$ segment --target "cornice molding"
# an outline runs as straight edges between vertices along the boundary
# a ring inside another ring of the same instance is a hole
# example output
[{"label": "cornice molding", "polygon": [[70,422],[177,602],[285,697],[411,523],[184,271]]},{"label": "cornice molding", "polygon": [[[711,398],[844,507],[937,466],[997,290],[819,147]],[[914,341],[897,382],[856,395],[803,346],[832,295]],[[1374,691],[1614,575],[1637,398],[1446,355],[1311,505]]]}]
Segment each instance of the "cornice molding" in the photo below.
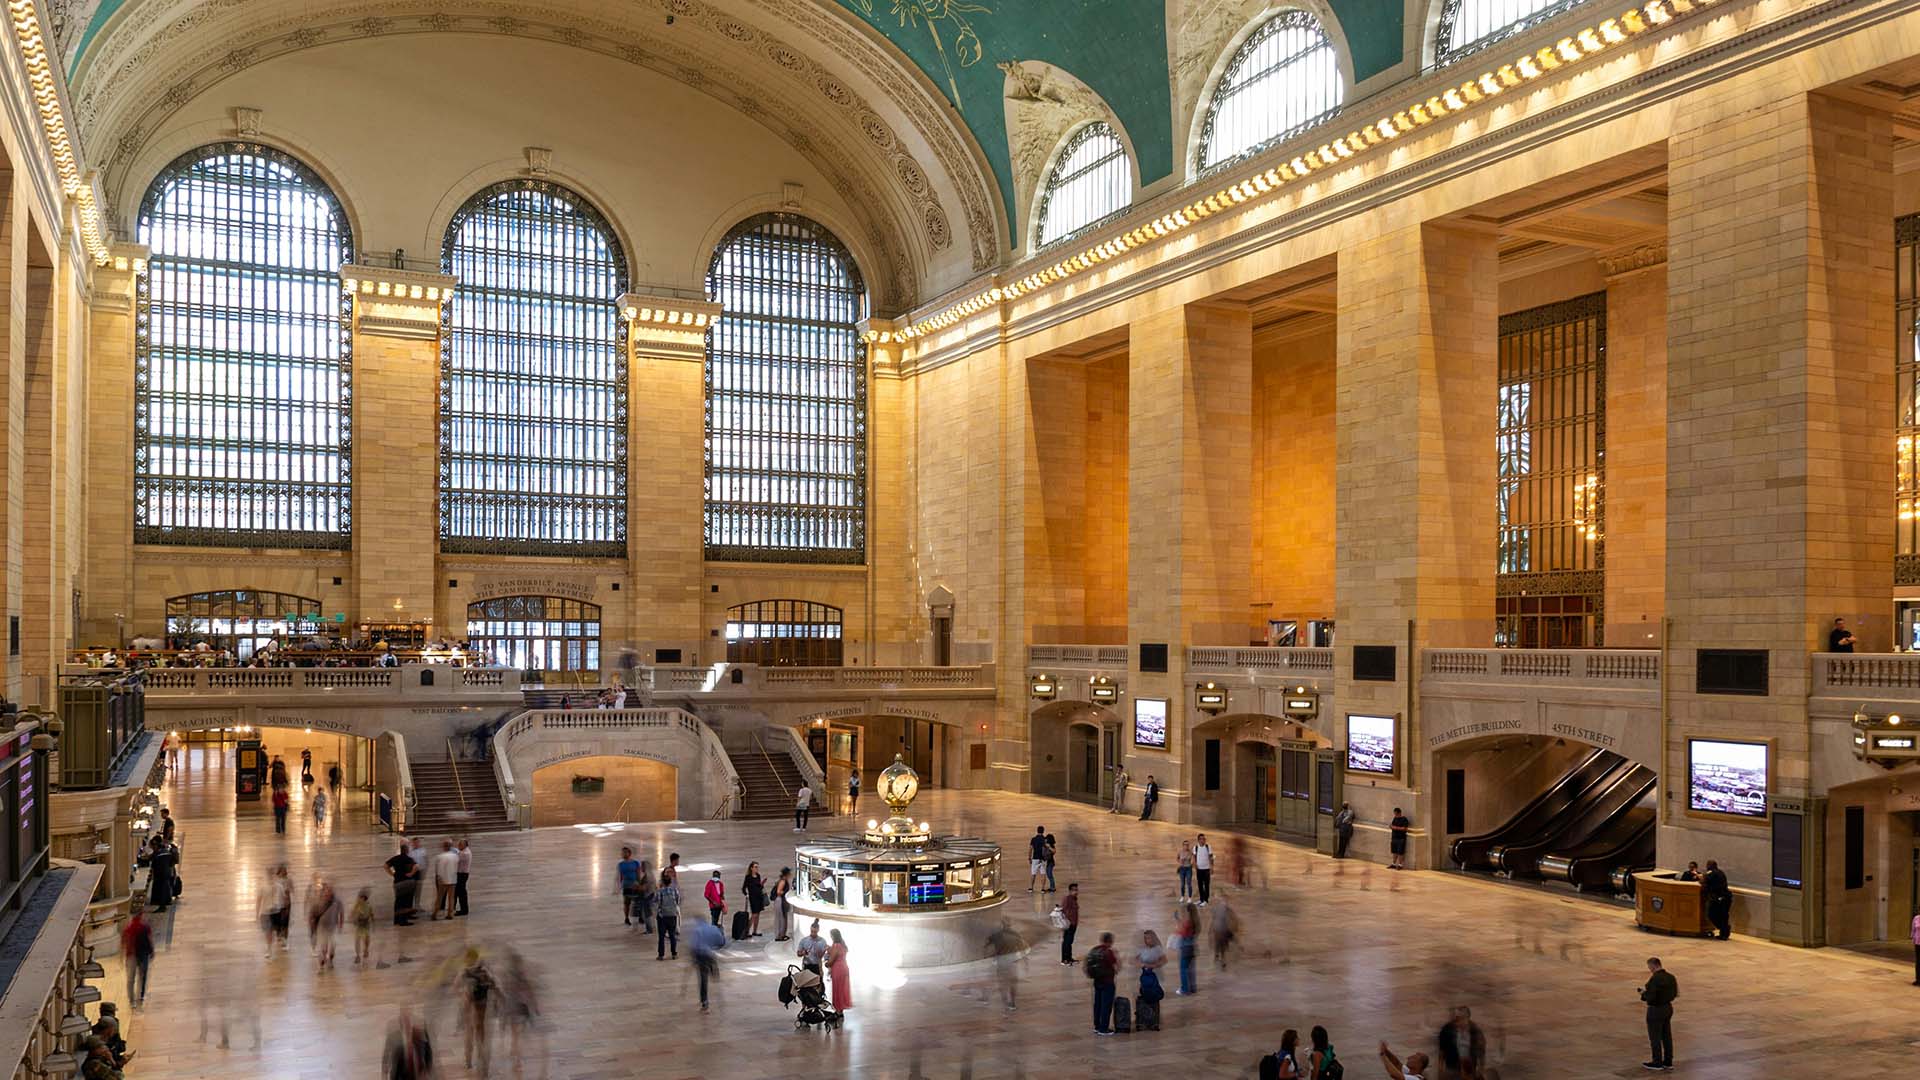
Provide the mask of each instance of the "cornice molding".
[{"label": "cornice molding", "polygon": [[723,307],[717,303],[671,296],[627,293],[617,301],[628,327],[629,342],[634,358],[704,363],[706,331],[723,316]]},{"label": "cornice molding", "polygon": [[451,275],[347,263],[340,270],[343,288],[354,299],[354,330],[361,334],[411,340],[438,340],[443,305],[454,295],[458,280]]},{"label": "cornice molding", "polygon": [[1611,279],[1631,274],[1665,264],[1668,258],[1668,252],[1665,243],[1641,245],[1619,251],[1604,253],[1597,258],[1604,277]]}]

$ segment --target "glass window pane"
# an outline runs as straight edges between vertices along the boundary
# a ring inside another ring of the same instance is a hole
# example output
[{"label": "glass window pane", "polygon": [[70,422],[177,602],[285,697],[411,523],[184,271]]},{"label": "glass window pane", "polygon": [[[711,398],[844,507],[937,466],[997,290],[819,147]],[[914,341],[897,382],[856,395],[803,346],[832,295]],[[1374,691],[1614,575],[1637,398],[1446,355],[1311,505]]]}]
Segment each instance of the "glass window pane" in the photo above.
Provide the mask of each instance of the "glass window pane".
[{"label": "glass window pane", "polygon": [[1200,167],[1204,169],[1290,137],[1337,114],[1343,98],[1344,87],[1335,50],[1317,19],[1307,11],[1289,10],[1277,14],[1257,28],[1237,50],[1214,91],[1203,124]]},{"label": "glass window pane", "polygon": [[1039,222],[1034,242],[1036,249],[1056,242],[1128,208],[1132,198],[1131,167],[1124,147],[1111,125],[1098,121],[1080,128],[1063,146],[1040,194]]},{"label": "glass window pane", "polygon": [[1444,64],[1521,33],[1577,6],[1583,0],[1445,0],[1441,12],[1435,50],[1435,63]]}]

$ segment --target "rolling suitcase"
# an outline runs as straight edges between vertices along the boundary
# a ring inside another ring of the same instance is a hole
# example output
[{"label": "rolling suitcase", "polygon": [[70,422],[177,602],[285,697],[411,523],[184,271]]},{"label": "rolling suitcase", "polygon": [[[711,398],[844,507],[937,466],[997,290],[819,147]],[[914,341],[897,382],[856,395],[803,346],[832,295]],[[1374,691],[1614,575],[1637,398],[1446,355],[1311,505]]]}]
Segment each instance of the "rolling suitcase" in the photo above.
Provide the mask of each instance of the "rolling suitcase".
[{"label": "rolling suitcase", "polygon": [[746,911],[739,911],[734,913],[731,928],[731,938],[736,941],[744,940],[748,937],[749,915]]},{"label": "rolling suitcase", "polygon": [[1147,1000],[1143,998],[1137,1002],[1136,1016],[1134,1018],[1137,1029],[1141,1031],[1160,1031],[1160,1002]]},{"label": "rolling suitcase", "polygon": [[1131,1003],[1127,997],[1116,997],[1112,1011],[1112,1030],[1117,1033],[1130,1033],[1133,1029]]}]

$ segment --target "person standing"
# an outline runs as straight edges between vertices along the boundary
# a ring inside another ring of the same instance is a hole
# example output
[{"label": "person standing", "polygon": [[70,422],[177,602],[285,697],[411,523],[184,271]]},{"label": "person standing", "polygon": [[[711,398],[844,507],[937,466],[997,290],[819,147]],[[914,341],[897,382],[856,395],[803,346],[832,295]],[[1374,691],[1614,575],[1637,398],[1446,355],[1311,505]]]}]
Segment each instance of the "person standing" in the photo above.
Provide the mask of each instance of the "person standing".
[{"label": "person standing", "polygon": [[[1336,1052],[1330,1041],[1329,1033],[1323,1026],[1315,1025],[1310,1032],[1310,1049],[1308,1057],[1308,1076],[1315,1080],[1321,1080],[1334,1071],[1331,1067],[1336,1060]],[[1343,1064],[1338,1071],[1344,1072]]]},{"label": "person standing", "polygon": [[397,926],[409,926],[415,911],[415,893],[418,885],[419,867],[412,857],[409,849],[403,841],[396,855],[387,860],[385,864],[392,880],[393,892],[393,923]]},{"label": "person standing", "polygon": [[792,887],[792,868],[782,867],[772,889],[771,901],[775,909],[776,931],[775,941],[782,942],[790,940],[791,912],[788,902],[788,897]]},{"label": "person standing", "polygon": [[760,918],[767,905],[766,892],[766,884],[758,869],[758,862],[751,861],[743,878],[742,889],[748,904],[749,920],[748,937],[762,937],[759,927]]},{"label": "person standing", "polygon": [[795,831],[805,831],[808,825],[811,803],[813,794],[811,788],[803,782],[801,787],[796,794],[796,799],[794,809]]},{"label": "person standing", "polygon": [[1854,652],[1855,642],[1854,635],[1847,628],[1843,618],[1835,618],[1829,636],[1828,651],[1834,653],[1845,653],[1850,654]]},{"label": "person standing", "polygon": [[1156,778],[1150,773],[1144,789],[1143,802],[1143,809],[1139,819],[1143,821],[1150,820],[1158,800],[1159,794],[1159,789]]},{"label": "person standing", "polygon": [[836,1011],[843,1013],[852,1008],[850,969],[848,959],[849,950],[839,929],[835,928],[830,931],[831,943],[825,956],[825,960],[831,983],[831,1004]]},{"label": "person standing", "polygon": [[1094,1033],[1097,1037],[1113,1035],[1110,1027],[1111,1014],[1116,994],[1115,988],[1120,964],[1119,956],[1113,946],[1114,936],[1109,932],[1103,932],[1098,945],[1087,953],[1085,964],[1086,973],[1093,982],[1093,1011]]},{"label": "person standing", "polygon": [[616,865],[617,887],[623,900],[623,925],[632,926],[634,910],[641,898],[640,894],[639,879],[642,867],[630,847],[622,847],[620,851],[621,857]]},{"label": "person standing", "polygon": [[458,916],[467,916],[469,912],[469,900],[468,885],[472,864],[472,855],[469,840],[463,837],[456,843],[457,869],[454,896],[455,907],[454,914]]},{"label": "person standing", "polygon": [[1650,1070],[1672,1070],[1674,1053],[1672,1029],[1673,1002],[1678,996],[1677,979],[1664,969],[1659,958],[1653,957],[1646,960],[1650,976],[1640,991],[1640,998],[1646,1005],[1646,1024],[1651,1050],[1650,1060],[1643,1063],[1643,1068]]},{"label": "person standing", "polygon": [[290,807],[290,799],[287,787],[283,784],[278,784],[273,787],[271,802],[276,834],[284,835],[286,831],[286,823]]},{"label": "person standing", "polygon": [[173,843],[175,837],[176,821],[172,818],[169,807],[164,806],[160,807],[160,824],[159,828],[160,834],[169,844]]},{"label": "person standing", "polygon": [[1194,865],[1198,888],[1198,902],[1200,907],[1207,907],[1210,898],[1213,863],[1213,852],[1204,833],[1198,835],[1194,851]]},{"label": "person standing", "polygon": [[1719,940],[1728,940],[1731,934],[1730,915],[1733,899],[1726,873],[1719,868],[1716,860],[1708,859],[1706,865],[1706,870],[1702,878],[1702,889],[1707,917],[1717,931]]},{"label": "person standing", "polygon": [[1053,834],[1049,833],[1045,835],[1044,858],[1047,883],[1046,892],[1051,893],[1057,891],[1056,885],[1055,868],[1058,846],[1056,838]]},{"label": "person standing", "polygon": [[657,960],[667,960],[670,949],[673,957],[677,958],[678,935],[677,931],[680,908],[680,896],[673,871],[662,871],[655,895],[656,912]]},{"label": "person standing", "polygon": [[1046,832],[1044,826],[1036,826],[1036,832],[1030,839],[1030,879],[1028,891],[1032,893],[1046,871]]},{"label": "person standing", "polygon": [[1181,907],[1176,924],[1174,943],[1178,958],[1179,986],[1176,992],[1180,997],[1197,993],[1197,938],[1199,931],[1199,915],[1197,909],[1191,902]]},{"label": "person standing", "polygon": [[143,1008],[151,961],[155,951],[152,930],[142,911],[135,910],[122,931],[122,955],[127,958],[127,995],[134,1009]]},{"label": "person standing", "polygon": [[709,983],[716,981],[719,973],[719,953],[726,945],[726,933],[720,929],[717,920],[711,924],[697,924],[690,933],[690,944],[692,964],[697,977],[701,1012],[709,1011]]},{"label": "person standing", "polygon": [[727,909],[723,879],[720,869],[714,869],[704,888],[704,897],[709,907],[712,925],[716,927],[720,927],[722,915],[726,913]]},{"label": "person standing", "polygon": [[1335,859],[1346,859],[1354,831],[1355,815],[1349,803],[1343,802],[1340,811],[1335,815],[1334,825],[1336,832],[1336,846]]},{"label": "person standing", "polygon": [[350,914],[355,936],[354,964],[362,964],[370,954],[372,934],[375,914],[370,898],[370,889],[363,887],[360,891]]},{"label": "person standing", "polygon": [[1112,806],[1109,812],[1117,814],[1124,812],[1124,803],[1130,777],[1124,767],[1116,766],[1113,775],[1113,797]]},{"label": "person standing", "polygon": [[1195,858],[1191,841],[1183,840],[1180,852],[1177,857],[1177,873],[1179,881],[1179,900],[1188,901],[1194,898],[1193,875]]},{"label": "person standing", "polygon": [[[1061,964],[1070,966],[1076,962],[1073,952],[1073,942],[1077,931],[1080,915],[1077,883],[1070,882],[1067,890],[1067,894],[1060,907],[1065,924],[1062,928],[1061,947]],[[1916,918],[1916,970],[1920,973],[1920,918]]]},{"label": "person standing", "polygon": [[429,921],[443,918],[453,919],[454,903],[454,891],[457,883],[459,859],[451,840],[442,840],[441,851],[432,858],[433,879],[436,891],[434,909]]},{"label": "person standing", "polygon": [[304,786],[313,783],[312,760],[312,754],[310,748],[303,748],[301,752],[301,781]]},{"label": "person standing", "polygon": [[175,882],[179,851],[162,835],[156,839],[149,861],[148,911],[156,912],[165,911],[176,895]]},{"label": "person standing", "polygon": [[820,922],[816,919],[811,922],[808,934],[800,940],[796,948],[796,954],[801,960],[802,967],[824,977],[825,973],[824,962],[828,949],[828,943],[820,934]]},{"label": "person standing", "polygon": [[312,801],[312,813],[316,830],[324,830],[328,804],[328,794],[324,788],[315,792]]},{"label": "person standing", "polygon": [[1137,951],[1136,959],[1140,969],[1137,991],[1136,1030],[1157,1029],[1158,1024],[1151,1018],[1157,1014],[1155,1007],[1164,997],[1164,990],[1159,980],[1158,969],[1167,962],[1167,954],[1156,932],[1149,929],[1143,932],[1141,948]]},{"label": "person standing", "polygon": [[849,814],[857,814],[857,806],[861,788],[861,776],[859,771],[856,767],[850,774],[848,784]]},{"label": "person standing", "polygon": [[1391,858],[1389,869],[1396,870],[1405,870],[1405,857],[1411,820],[1404,815],[1401,807],[1395,807],[1390,822],[1390,848]]}]

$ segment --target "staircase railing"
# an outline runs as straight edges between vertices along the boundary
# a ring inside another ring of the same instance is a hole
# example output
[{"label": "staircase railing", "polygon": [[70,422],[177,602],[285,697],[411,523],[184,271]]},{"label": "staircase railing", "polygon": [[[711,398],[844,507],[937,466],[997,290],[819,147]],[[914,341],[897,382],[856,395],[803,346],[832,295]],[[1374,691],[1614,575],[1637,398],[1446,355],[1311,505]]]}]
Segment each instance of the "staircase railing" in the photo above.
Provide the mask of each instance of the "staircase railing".
[{"label": "staircase railing", "polygon": [[761,753],[769,771],[781,788],[785,798],[792,799],[792,793],[785,783],[784,778],[774,764],[770,754],[767,750],[761,737],[763,729],[756,729],[753,735],[753,744]]},{"label": "staircase railing", "polygon": [[455,751],[452,737],[447,737],[446,746],[450,771],[453,777],[456,794],[462,814],[470,814],[470,809],[465,798],[460,776],[459,762],[455,755]]}]

